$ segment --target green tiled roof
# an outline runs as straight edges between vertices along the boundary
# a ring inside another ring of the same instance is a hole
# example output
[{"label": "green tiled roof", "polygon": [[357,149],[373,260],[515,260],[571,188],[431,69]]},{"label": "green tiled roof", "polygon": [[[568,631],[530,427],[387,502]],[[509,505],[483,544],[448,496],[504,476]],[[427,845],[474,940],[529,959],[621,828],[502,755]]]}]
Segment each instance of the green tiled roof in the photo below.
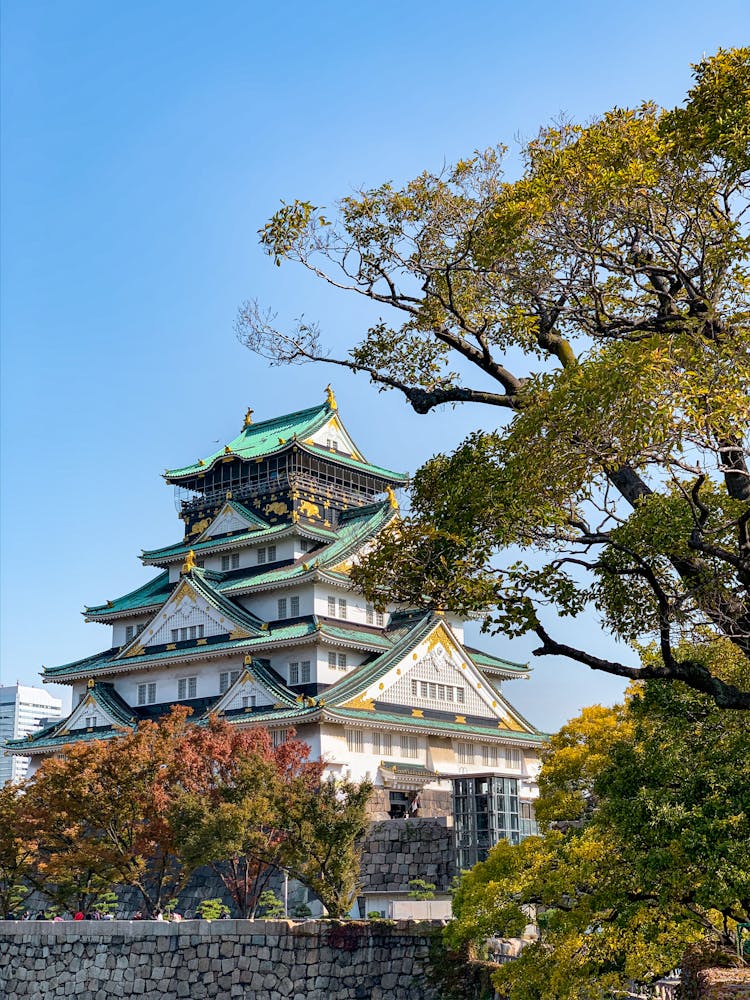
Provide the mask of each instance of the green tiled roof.
[{"label": "green tiled roof", "polygon": [[99,682],[94,684],[90,692],[96,702],[101,705],[103,709],[113,716],[116,721],[122,724],[128,724],[133,720],[134,711],[115,690],[111,683]]},{"label": "green tiled roof", "polygon": [[119,647],[105,651],[92,657],[55,667],[46,667],[43,674],[47,678],[91,676],[104,671],[119,670],[124,666],[138,667],[160,662],[167,659],[183,657],[187,654],[199,656],[204,653],[230,651],[247,652],[256,647],[287,639],[301,638],[315,633],[315,626],[307,622],[268,630],[250,638],[224,641],[186,647],[176,650],[166,650],[118,659]]},{"label": "green tiled roof", "polygon": [[44,732],[36,734],[32,740],[19,740],[7,741],[6,747],[17,752],[21,751],[25,754],[31,754],[37,751],[47,751],[74,743],[108,739],[123,735],[119,730],[111,727],[107,728],[102,727],[91,731],[81,730],[64,735],[55,735],[45,736]]},{"label": "green tiled roof", "polygon": [[247,426],[225,446],[231,450],[227,453],[224,446],[201,461],[187,466],[165,472],[164,477],[169,481],[178,481],[205,473],[218,461],[222,460],[230,454],[244,460],[258,459],[278,453],[288,448],[295,437],[298,447],[308,453],[394,483],[407,483],[408,475],[386,469],[318,445],[305,443],[304,439],[308,438],[327,422],[336,412],[327,402],[317,406]]},{"label": "green tiled roof", "polygon": [[380,633],[373,631],[367,631],[363,628],[358,628],[354,625],[349,627],[344,627],[323,622],[320,627],[321,635],[340,642],[364,643],[372,647],[387,650],[392,647],[393,641],[388,638],[387,634]]},{"label": "green tiled roof", "polygon": [[488,720],[487,727],[476,723],[465,724],[426,718],[420,718],[387,712],[340,708],[336,706],[331,706],[327,699],[326,713],[333,718],[347,719],[413,726],[417,728],[432,729],[462,734],[491,735],[511,738],[535,745],[545,742],[549,738],[547,734],[538,732],[526,733],[508,729],[498,729],[496,721]]},{"label": "green tiled roof", "polygon": [[301,557],[295,563],[274,568],[262,573],[254,573],[243,576],[234,575],[216,584],[218,589],[229,595],[248,589],[282,583],[305,575],[315,568],[321,570],[344,561],[368,541],[377,535],[396,513],[387,501],[347,512],[335,533],[336,537],[329,545],[318,551]]},{"label": "green tiled roof", "polygon": [[405,485],[409,479],[408,474],[397,472],[380,467],[319,445],[299,442],[301,450],[317,457],[321,457],[353,469],[393,482],[401,483]]},{"label": "green tiled roof", "polygon": [[277,673],[273,670],[268,662],[260,659],[254,661],[247,668],[265,689],[280,702],[291,707],[295,705],[295,697]]},{"label": "green tiled roof", "polygon": [[302,531],[305,535],[312,535],[323,541],[333,540],[337,537],[336,532],[329,529],[310,526],[293,526],[283,523],[269,527],[265,525],[263,530],[249,530],[215,538],[209,538],[202,542],[183,541],[159,549],[142,551],[141,558],[146,562],[157,562],[161,559],[186,556],[190,550],[200,553],[213,547],[229,544],[233,545],[239,542],[250,541],[254,544],[268,541],[281,534],[290,532],[295,529]]},{"label": "green tiled roof", "polygon": [[381,760],[379,766],[384,769],[397,773],[414,774],[429,776],[437,775],[437,772],[420,764]]},{"label": "green tiled roof", "polygon": [[106,604],[85,608],[84,615],[91,616],[107,615],[125,611],[137,611],[144,608],[163,604],[169,596],[175,584],[170,584],[168,571],[164,571],[144,585],[129,593]]},{"label": "green tiled roof", "polygon": [[521,674],[526,674],[530,672],[532,668],[527,664],[507,660],[468,646],[464,646],[471,658],[478,666]]},{"label": "green tiled roof", "polygon": [[[244,459],[258,458],[281,451],[287,444],[279,444],[279,438],[283,438],[285,442],[296,434],[299,439],[312,434],[329,419],[333,412],[327,402],[317,406],[247,426],[227,444],[234,455]],[[207,471],[215,461],[226,457],[223,445],[222,448],[205,458],[202,464],[197,463],[165,472],[164,477],[168,480],[185,478]]]},{"label": "green tiled roof", "polygon": [[253,637],[211,643],[186,645],[174,650],[163,650],[130,657],[119,657],[121,647],[111,648],[80,660],[44,669],[44,678],[53,679],[87,677],[113,670],[119,671],[125,666],[136,668],[170,659],[216,652],[235,651],[245,653],[277,643],[310,638],[317,636],[324,640],[328,637],[335,641],[353,642],[372,650],[391,647],[389,638],[364,626],[358,627],[354,622],[343,629],[313,616],[287,624],[270,623],[267,630],[260,629]]}]

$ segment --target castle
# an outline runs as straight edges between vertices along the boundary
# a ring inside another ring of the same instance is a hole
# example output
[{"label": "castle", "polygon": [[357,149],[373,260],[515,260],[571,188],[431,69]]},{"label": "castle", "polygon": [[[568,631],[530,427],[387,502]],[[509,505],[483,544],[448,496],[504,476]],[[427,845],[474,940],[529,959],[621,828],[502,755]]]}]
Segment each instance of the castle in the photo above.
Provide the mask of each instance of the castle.
[{"label": "castle", "polygon": [[44,670],[44,681],[72,686],[74,708],[68,717],[25,739],[8,742],[9,751],[32,757],[32,770],[42,758],[78,741],[111,738],[123,729],[164,714],[176,703],[191,706],[196,721],[214,712],[235,726],[267,726],[276,745],[292,730],[311,747],[311,757],[325,759],[329,773],[374,781],[373,819],[455,816],[460,868],[474,862],[501,835],[515,841],[534,830],[533,806],[542,736],[503,696],[504,682],[527,676],[528,668],[467,646],[461,621],[448,614],[393,606],[379,612],[350,587],[351,562],[399,515],[395,491],[407,484],[407,476],[366,462],[343,425],[331,388],[320,405],[256,423],[249,409],[239,434],[213,454],[163,475],[177,490],[183,537],[174,544],[141,553],[143,564],[159,572],[133,592],[85,609],[86,619],[111,629],[111,639],[101,653]]}]

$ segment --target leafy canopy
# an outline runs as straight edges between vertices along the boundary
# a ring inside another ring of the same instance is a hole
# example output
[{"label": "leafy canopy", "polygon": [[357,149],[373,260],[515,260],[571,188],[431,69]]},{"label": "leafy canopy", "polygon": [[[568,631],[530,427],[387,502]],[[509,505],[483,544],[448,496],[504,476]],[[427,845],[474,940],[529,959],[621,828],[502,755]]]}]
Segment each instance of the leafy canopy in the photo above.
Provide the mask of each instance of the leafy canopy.
[{"label": "leafy canopy", "polygon": [[[480,942],[490,935],[520,935],[531,911],[537,914],[540,938],[496,976],[511,1000],[545,996],[568,998],[610,996],[612,990],[627,990],[629,981],[649,983],[680,963],[686,947],[703,940],[732,947],[730,933],[735,924],[750,917],[750,864],[746,850],[750,837],[750,761],[747,754],[747,725],[742,713],[722,712],[711,699],[679,682],[650,681],[632,687],[625,705],[614,709],[590,707],[553,737],[544,757],[537,812],[543,834],[514,846],[501,841],[486,860],[463,876],[453,902],[456,919],[445,931],[451,946]],[[747,667],[738,651],[724,639],[708,654],[704,646],[690,655],[715,657],[710,668],[718,674],[747,684]]]},{"label": "leafy canopy", "polygon": [[[295,261],[337,288],[361,294],[386,312],[342,358],[329,356],[317,325],[303,322],[285,332],[252,300],[241,307],[236,328],[243,342],[275,363],[323,361],[367,374],[379,388],[399,390],[419,414],[445,404],[482,404],[485,424],[451,455],[437,455],[416,473],[409,512],[354,570],[354,581],[380,606],[388,599],[484,615],[486,628],[539,636],[538,655],[562,655],[625,678],[678,678],[727,707],[750,708],[750,691],[713,674],[705,659],[686,651],[726,638],[750,659],[750,482],[747,439],[750,422],[750,339],[748,195],[750,163],[750,48],[720,50],[694,67],[695,81],[682,106],[668,111],[653,104],[610,110],[588,126],[567,122],[543,129],[525,148],[521,176],[508,180],[503,171],[503,146],[477,153],[438,174],[426,172],[399,189],[388,183],[343,198],[333,219],[309,200],[285,203],[261,231],[261,243],[276,262]],[[622,663],[558,642],[551,633],[554,613],[576,616],[588,607],[598,613],[605,628],[628,643],[658,641],[659,661]],[[501,554],[514,546],[524,550],[525,561],[512,563]]]}]

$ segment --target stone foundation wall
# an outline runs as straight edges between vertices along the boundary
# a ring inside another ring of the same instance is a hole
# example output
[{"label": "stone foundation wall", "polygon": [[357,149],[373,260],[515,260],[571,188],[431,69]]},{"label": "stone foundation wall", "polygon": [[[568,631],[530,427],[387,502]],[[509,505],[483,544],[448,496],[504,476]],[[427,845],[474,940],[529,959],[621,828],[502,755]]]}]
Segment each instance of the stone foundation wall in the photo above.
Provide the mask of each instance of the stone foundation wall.
[{"label": "stone foundation wall", "polygon": [[[452,792],[448,790],[432,789],[422,789],[419,793],[419,805],[414,817],[419,818],[427,818],[450,817],[453,811]],[[388,788],[379,787],[374,789],[368,807],[368,816],[374,822],[390,820],[390,801]]]},{"label": "stone foundation wall", "polygon": [[706,969],[699,972],[697,976],[697,996],[702,1000],[748,1000],[750,996],[750,969],[733,968],[731,969]]},{"label": "stone foundation wall", "polygon": [[373,824],[365,838],[361,872],[362,892],[409,891],[409,880],[420,878],[435,884],[438,891],[444,892],[449,890],[458,871],[455,863],[452,828],[448,827],[446,819],[416,819],[391,820]]},{"label": "stone foundation wall", "polygon": [[431,955],[439,945],[442,924],[436,922],[356,923],[220,920],[175,923],[117,921],[107,922],[0,922],[0,995],[6,1000],[106,1000],[119,997],[138,997],[144,1000],[371,1000],[443,1000],[432,976]]}]

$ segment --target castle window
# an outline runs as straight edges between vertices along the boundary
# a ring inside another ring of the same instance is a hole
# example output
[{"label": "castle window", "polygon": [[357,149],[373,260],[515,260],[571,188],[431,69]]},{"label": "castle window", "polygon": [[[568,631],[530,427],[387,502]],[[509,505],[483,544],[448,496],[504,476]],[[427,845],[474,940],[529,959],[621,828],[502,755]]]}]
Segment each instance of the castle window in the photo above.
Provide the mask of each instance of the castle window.
[{"label": "castle window", "polygon": [[257,551],[257,563],[262,564],[266,563],[266,559],[267,551],[265,547],[260,547]]},{"label": "castle window", "polygon": [[474,746],[470,743],[459,742],[457,745],[457,755],[459,763],[466,764],[474,764]]},{"label": "castle window", "polygon": [[413,697],[418,697],[418,684],[417,680],[411,679],[411,693]]},{"label": "castle window", "polygon": [[497,747],[482,746],[482,764],[486,767],[498,767],[498,756]]},{"label": "castle window", "polygon": [[154,704],[156,701],[157,684],[152,682],[153,683],[142,683],[137,686],[137,704],[140,706],[148,704]]},{"label": "castle window", "polygon": [[451,686],[446,686],[446,702],[452,702],[454,698],[454,688]]},{"label": "castle window", "polygon": [[437,694],[438,700],[442,701],[446,700],[445,697],[445,685],[437,684]]},{"label": "castle window", "polygon": [[127,625],[125,631],[125,639],[126,643],[131,641],[134,637],[135,633],[135,625]]},{"label": "castle window", "polygon": [[366,624],[374,624],[374,606],[368,603],[366,607]]},{"label": "castle window", "polygon": [[429,698],[433,700],[437,699],[437,687],[435,683],[429,683],[428,688],[429,686]]},{"label": "castle window", "polygon": [[85,728],[95,728],[97,724],[97,716],[85,717]]},{"label": "castle window", "polygon": [[505,748],[504,754],[505,756],[505,768],[512,770],[521,770],[521,753],[519,749],[515,748]]},{"label": "castle window", "polygon": [[277,602],[277,607],[278,611],[277,615],[278,619],[285,619],[287,616],[287,598],[280,598]]},{"label": "castle window", "polygon": [[171,640],[175,643],[179,641],[179,629],[171,629]]},{"label": "castle window", "polygon": [[347,664],[347,658],[346,654],[338,654],[338,670],[346,670]]},{"label": "castle window", "polygon": [[311,661],[301,661],[301,679],[302,683],[309,683],[311,678]]},{"label": "castle window", "polygon": [[230,554],[224,555],[221,558],[221,567],[222,571],[226,571],[230,569],[235,569],[239,567],[239,553],[234,553]]},{"label": "castle window", "polygon": [[342,619],[347,619],[347,603],[346,599],[339,598],[338,603],[338,617]]},{"label": "castle window", "polygon": [[299,616],[300,610],[300,601],[299,596],[292,596],[290,599],[290,617],[294,618]]},{"label": "castle window", "polygon": [[378,627],[383,627],[385,623],[385,618],[384,613],[380,612],[376,612],[375,617],[375,622]]},{"label": "castle window", "polygon": [[299,662],[291,662],[289,665],[289,685],[295,685],[299,683]]},{"label": "castle window", "polygon": [[346,738],[347,752],[364,753],[364,733],[360,730],[346,730]]},{"label": "castle window", "polygon": [[197,676],[178,679],[178,700],[191,699],[197,697]]},{"label": "castle window", "polygon": [[390,733],[373,732],[371,741],[373,754],[378,755],[390,755],[392,752],[392,737]]},{"label": "castle window", "polygon": [[238,679],[240,672],[238,669],[233,671],[229,671],[221,672],[219,676],[219,687],[220,693],[226,692]]},{"label": "castle window", "polygon": [[414,759],[418,758],[418,741],[417,737],[406,734],[401,734],[401,752],[403,757],[409,759]]},{"label": "castle window", "polygon": [[256,694],[250,695],[243,695],[241,704],[244,709],[256,707]]},{"label": "castle window", "polygon": [[229,570],[230,566],[230,559],[229,555],[222,555],[221,558],[221,571],[225,571]]},{"label": "castle window", "polygon": [[240,560],[239,553],[233,553],[231,556],[231,569],[235,569],[239,567],[239,562]]},{"label": "castle window", "polygon": [[272,545],[268,545],[267,550],[268,562],[272,562],[276,560],[276,544]]},{"label": "castle window", "polygon": [[331,618],[336,616],[336,598],[328,596],[328,614]]},{"label": "castle window", "polygon": [[271,735],[273,748],[277,748],[282,745],[287,741],[288,734],[288,730],[272,730]]},{"label": "castle window", "polygon": [[197,626],[198,632],[198,638],[204,638],[205,628],[204,624],[200,624]]},{"label": "castle window", "polygon": [[456,701],[461,704],[465,704],[465,691],[461,686],[456,689]]},{"label": "castle window", "polygon": [[337,665],[337,654],[334,652],[328,652],[328,664],[330,669],[336,669]]}]

